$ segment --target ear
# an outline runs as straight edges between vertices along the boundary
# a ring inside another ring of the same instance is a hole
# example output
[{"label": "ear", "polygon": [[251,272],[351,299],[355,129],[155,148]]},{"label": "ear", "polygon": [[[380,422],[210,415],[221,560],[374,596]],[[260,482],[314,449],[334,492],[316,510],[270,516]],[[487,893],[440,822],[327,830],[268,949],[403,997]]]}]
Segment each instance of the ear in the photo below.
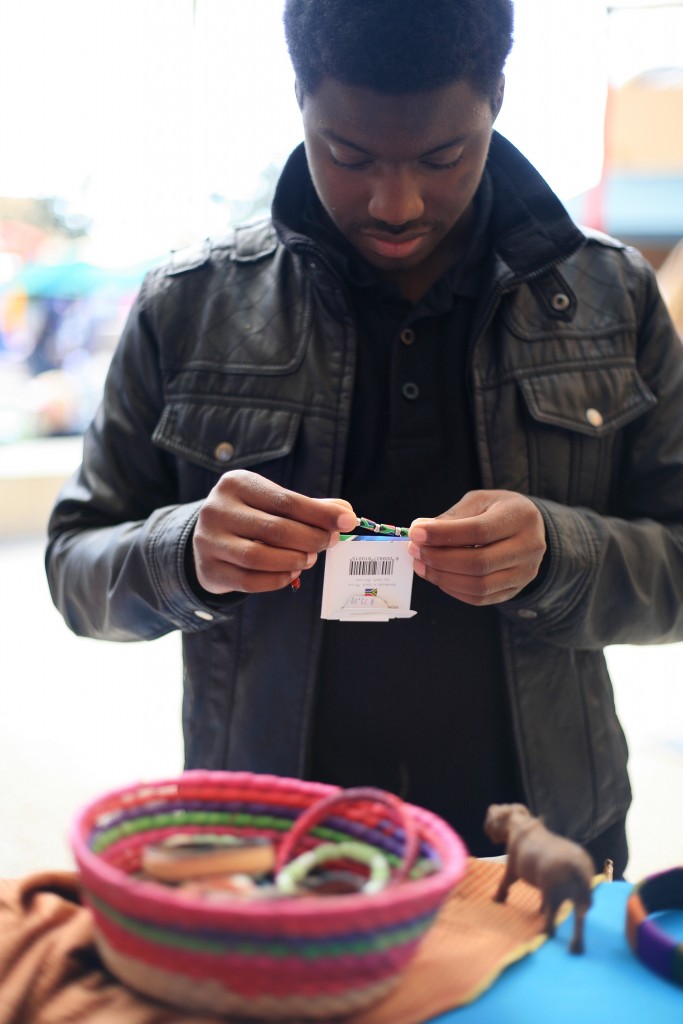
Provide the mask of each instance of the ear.
[{"label": "ear", "polygon": [[503,103],[505,83],[505,76],[501,74],[497,89],[494,97],[492,101],[493,120],[495,121],[499,113]]}]

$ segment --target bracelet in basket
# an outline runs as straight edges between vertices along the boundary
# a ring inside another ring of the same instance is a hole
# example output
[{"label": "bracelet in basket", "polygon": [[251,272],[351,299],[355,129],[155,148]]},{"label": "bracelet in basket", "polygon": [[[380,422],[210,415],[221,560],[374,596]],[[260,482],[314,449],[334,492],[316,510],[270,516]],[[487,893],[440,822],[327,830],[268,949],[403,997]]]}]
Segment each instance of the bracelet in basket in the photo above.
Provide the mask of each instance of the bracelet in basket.
[{"label": "bracelet in basket", "polygon": [[339,842],[324,843],[300,855],[281,868],[275,878],[275,886],[283,895],[297,895],[299,885],[314,868],[333,860],[347,859],[368,866],[370,870],[370,877],[359,890],[367,895],[379,892],[386,887],[390,879],[390,870],[388,860],[382,852],[366,843],[351,840]]},{"label": "bracelet in basket", "polygon": [[651,916],[659,911],[683,908],[683,867],[678,867],[648,877],[634,887],[627,901],[626,920],[626,931],[628,943],[635,954],[653,971],[683,986],[683,943],[678,943],[655,923]]}]

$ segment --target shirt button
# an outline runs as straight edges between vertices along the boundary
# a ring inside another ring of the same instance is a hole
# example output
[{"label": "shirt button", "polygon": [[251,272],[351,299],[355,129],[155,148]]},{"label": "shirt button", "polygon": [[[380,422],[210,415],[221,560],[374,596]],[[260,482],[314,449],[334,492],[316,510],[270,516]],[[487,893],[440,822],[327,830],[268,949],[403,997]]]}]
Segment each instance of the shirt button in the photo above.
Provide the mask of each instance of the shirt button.
[{"label": "shirt button", "polygon": [[538,613],[531,609],[522,609],[517,612],[517,618],[528,621],[536,619],[538,617]]},{"label": "shirt button", "polygon": [[604,420],[602,414],[596,408],[588,408],[585,412],[585,418],[590,425],[597,428],[603,425]]},{"label": "shirt button", "polygon": [[415,340],[415,332],[410,328],[406,328],[401,331],[399,336],[401,341],[404,345],[409,346],[413,344]]},{"label": "shirt button", "polygon": [[404,398],[412,401],[418,398],[420,392],[417,384],[413,382],[405,382],[401,388],[401,392]]},{"label": "shirt button", "polygon": [[217,461],[224,464],[230,462],[234,454],[234,446],[228,442],[221,442],[214,448],[214,456]]},{"label": "shirt button", "polygon": [[198,618],[205,621],[214,621],[214,615],[207,611],[200,609],[194,609],[194,615]]}]

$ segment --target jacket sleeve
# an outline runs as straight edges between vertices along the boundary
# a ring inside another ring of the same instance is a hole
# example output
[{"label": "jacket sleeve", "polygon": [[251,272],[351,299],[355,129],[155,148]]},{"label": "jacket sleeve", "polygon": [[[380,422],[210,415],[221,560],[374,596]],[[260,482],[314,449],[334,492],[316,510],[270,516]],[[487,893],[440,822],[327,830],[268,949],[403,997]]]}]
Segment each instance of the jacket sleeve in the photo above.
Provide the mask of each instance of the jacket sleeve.
[{"label": "jacket sleeve", "polygon": [[655,406],[626,428],[617,479],[608,515],[583,507],[571,507],[537,497],[533,498],[544,518],[549,549],[541,583],[499,608],[501,613],[546,641],[563,647],[596,649],[615,644],[650,644],[683,641],[683,348],[660,296],[651,269],[639,263],[637,304],[641,312],[638,342],[638,371],[657,399]]},{"label": "jacket sleeve", "polygon": [[85,436],[82,466],[61,490],[49,522],[46,567],[52,599],[70,628],[80,635],[120,641],[156,638],[176,628],[193,632],[207,627],[220,611],[220,601],[202,600],[188,577],[185,555],[202,502],[179,503],[173,459],[152,442],[152,435],[164,404],[158,341],[154,332],[148,296],[157,271],[144,281],[110,366],[101,407]]}]

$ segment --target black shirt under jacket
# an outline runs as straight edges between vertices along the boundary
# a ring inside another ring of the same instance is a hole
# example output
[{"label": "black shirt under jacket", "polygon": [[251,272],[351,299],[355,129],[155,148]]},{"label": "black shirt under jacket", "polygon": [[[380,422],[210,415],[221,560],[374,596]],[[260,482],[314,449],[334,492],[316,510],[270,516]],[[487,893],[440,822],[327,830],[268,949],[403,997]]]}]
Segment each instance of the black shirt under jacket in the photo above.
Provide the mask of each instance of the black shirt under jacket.
[{"label": "black shirt under jacket", "polygon": [[[385,623],[325,622],[308,771],[309,778],[345,786],[370,785],[382,787],[443,816],[461,835],[475,856],[499,853],[482,832],[487,804],[519,799],[511,725],[503,677],[497,613],[493,608],[477,608],[461,603],[415,575],[411,605],[418,615]],[[490,249],[491,184],[486,174],[476,198],[476,218],[471,242],[463,258],[450,268],[417,304],[410,303],[346,242],[324,211],[310,182],[301,224],[286,226],[315,240],[345,283],[357,330],[358,356],[352,414],[342,494],[362,517],[405,526],[418,516],[436,516],[453,506],[466,491],[480,487],[466,380],[467,356],[482,266]]]}]

